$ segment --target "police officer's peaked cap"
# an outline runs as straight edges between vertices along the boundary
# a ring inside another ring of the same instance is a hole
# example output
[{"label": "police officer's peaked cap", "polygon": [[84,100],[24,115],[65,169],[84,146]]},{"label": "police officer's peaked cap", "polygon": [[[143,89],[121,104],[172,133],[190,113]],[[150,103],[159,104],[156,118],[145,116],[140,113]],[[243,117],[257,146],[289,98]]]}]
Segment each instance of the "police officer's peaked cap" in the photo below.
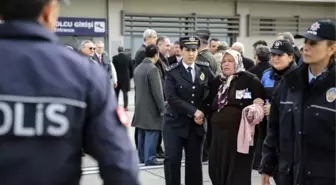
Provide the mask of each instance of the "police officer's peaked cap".
[{"label": "police officer's peaked cap", "polygon": [[200,39],[198,37],[190,36],[183,36],[185,37],[180,37],[179,41],[181,45],[182,46],[186,48],[194,49],[198,49],[200,46]]},{"label": "police officer's peaked cap", "polygon": [[200,38],[200,39],[205,41],[209,41],[210,35],[210,31],[206,30],[197,30],[195,33],[196,36]]},{"label": "police officer's peaked cap", "polygon": [[336,41],[336,31],[335,22],[334,22],[330,20],[319,20],[311,25],[304,34],[298,35],[297,38],[307,38],[307,39],[316,41],[329,40]]},{"label": "police officer's peaked cap", "polygon": [[278,54],[280,55],[285,53],[289,54],[293,54],[294,53],[294,49],[292,45],[289,41],[285,40],[276,40],[273,44],[271,49],[271,53],[274,54]]}]

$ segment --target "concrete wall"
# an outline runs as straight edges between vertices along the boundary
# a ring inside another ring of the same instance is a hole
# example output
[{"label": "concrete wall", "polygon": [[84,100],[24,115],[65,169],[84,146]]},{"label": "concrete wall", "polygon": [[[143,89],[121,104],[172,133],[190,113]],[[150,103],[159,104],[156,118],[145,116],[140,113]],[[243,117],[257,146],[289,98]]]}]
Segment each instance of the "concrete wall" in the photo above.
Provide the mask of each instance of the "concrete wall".
[{"label": "concrete wall", "polygon": [[[237,5],[237,13],[241,15],[240,33],[240,37],[237,38],[237,40],[245,45],[245,55],[252,58],[253,57],[252,46],[253,43],[258,40],[265,40],[270,46],[274,42],[275,36],[254,36],[248,37],[246,36],[247,24],[246,15],[257,16],[261,16],[268,17],[266,16],[275,17],[291,17],[298,16],[306,18],[331,18],[335,17],[335,4],[311,3],[299,3],[301,4],[293,3],[268,3],[266,4],[261,2],[257,3],[248,3],[244,2],[244,3],[239,2]],[[303,45],[302,40],[296,40],[297,46]]]},{"label": "concrete wall", "polygon": [[81,17],[100,18],[106,18],[107,16],[106,0],[71,0],[71,2],[70,6],[62,6],[61,9],[60,15],[64,17]]},{"label": "concrete wall", "polygon": [[130,13],[137,13],[160,14],[172,14],[176,15],[181,14],[187,14],[196,13],[200,15],[234,15],[235,7],[233,2],[224,2],[214,1],[210,3],[207,1],[196,1],[174,0],[141,0],[143,1],[135,0],[124,0],[124,11]]}]

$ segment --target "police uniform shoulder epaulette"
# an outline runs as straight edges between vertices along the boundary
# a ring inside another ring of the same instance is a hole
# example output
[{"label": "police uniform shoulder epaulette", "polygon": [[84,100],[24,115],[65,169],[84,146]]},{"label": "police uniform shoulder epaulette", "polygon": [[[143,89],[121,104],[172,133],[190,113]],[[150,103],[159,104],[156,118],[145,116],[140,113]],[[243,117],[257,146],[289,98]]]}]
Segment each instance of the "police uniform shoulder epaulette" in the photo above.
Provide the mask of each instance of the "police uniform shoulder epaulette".
[{"label": "police uniform shoulder epaulette", "polygon": [[179,64],[180,63],[175,63],[173,64],[172,64],[167,67],[166,66],[166,71],[170,71],[176,68]]},{"label": "police uniform shoulder epaulette", "polygon": [[211,65],[207,62],[205,62],[197,60],[195,63],[195,64],[208,67]]}]

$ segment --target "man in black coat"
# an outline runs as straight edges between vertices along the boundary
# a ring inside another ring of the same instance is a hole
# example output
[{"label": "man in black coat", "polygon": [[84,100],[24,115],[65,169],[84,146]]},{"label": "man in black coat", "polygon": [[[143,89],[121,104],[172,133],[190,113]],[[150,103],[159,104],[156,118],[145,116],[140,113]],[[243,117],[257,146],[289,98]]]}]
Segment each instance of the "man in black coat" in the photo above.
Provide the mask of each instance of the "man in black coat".
[{"label": "man in black coat", "polygon": [[145,50],[146,46],[154,44],[156,44],[157,38],[157,32],[154,30],[150,29],[146,29],[143,34],[144,43],[142,44],[136,53],[135,58],[134,68],[135,68],[142,62],[145,57]]},{"label": "man in black coat", "polygon": [[238,42],[237,42],[232,45],[232,49],[237,51],[242,55],[243,59],[244,68],[247,70],[248,70],[254,66],[255,65],[252,59],[248,58],[247,59],[244,55],[244,45],[242,43]]},{"label": "man in black coat", "polygon": [[133,76],[133,68],[132,61],[131,57],[125,54],[124,52],[124,48],[120,46],[119,48],[118,46],[118,52],[119,54],[114,56],[113,59],[113,64],[116,70],[117,74],[117,78],[118,80],[116,89],[115,87],[116,97],[118,101],[120,90],[123,92],[124,107],[127,111],[128,103],[128,91],[130,91],[130,81]]}]

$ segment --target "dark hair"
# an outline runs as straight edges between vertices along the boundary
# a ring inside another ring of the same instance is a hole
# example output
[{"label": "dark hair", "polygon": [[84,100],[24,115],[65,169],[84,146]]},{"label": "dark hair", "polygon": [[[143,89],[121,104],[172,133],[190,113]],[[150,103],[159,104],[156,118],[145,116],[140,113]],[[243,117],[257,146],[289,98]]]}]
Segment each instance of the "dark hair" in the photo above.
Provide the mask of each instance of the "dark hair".
[{"label": "dark hair", "polygon": [[119,45],[118,50],[119,53],[124,52],[124,47],[120,46]]},{"label": "dark hair", "polygon": [[[336,44],[336,41],[328,40],[327,39],[327,45],[329,46],[333,46],[331,45]],[[336,58],[336,53],[335,53],[331,55],[330,60],[332,60]]]},{"label": "dark hair", "polygon": [[214,41],[218,42],[220,40],[216,38],[212,38],[211,40],[210,38],[210,44],[213,40]]},{"label": "dark hair", "polygon": [[146,57],[151,58],[152,58],[157,54],[159,53],[159,50],[157,46],[155,45],[148,45],[145,50],[146,56]]},{"label": "dark hair", "polygon": [[175,41],[174,44],[175,45],[181,45],[179,41]]},{"label": "dark hair", "polygon": [[45,5],[51,1],[52,0],[0,0],[0,14],[3,20],[36,20],[39,16]]},{"label": "dark hair", "polygon": [[259,45],[267,46],[267,42],[263,40],[260,40],[256,41],[253,45],[254,49],[255,48]]},{"label": "dark hair", "polygon": [[169,38],[165,36],[162,36],[158,37],[158,38],[156,42],[156,45],[158,45],[158,44],[166,39],[167,39]]}]

